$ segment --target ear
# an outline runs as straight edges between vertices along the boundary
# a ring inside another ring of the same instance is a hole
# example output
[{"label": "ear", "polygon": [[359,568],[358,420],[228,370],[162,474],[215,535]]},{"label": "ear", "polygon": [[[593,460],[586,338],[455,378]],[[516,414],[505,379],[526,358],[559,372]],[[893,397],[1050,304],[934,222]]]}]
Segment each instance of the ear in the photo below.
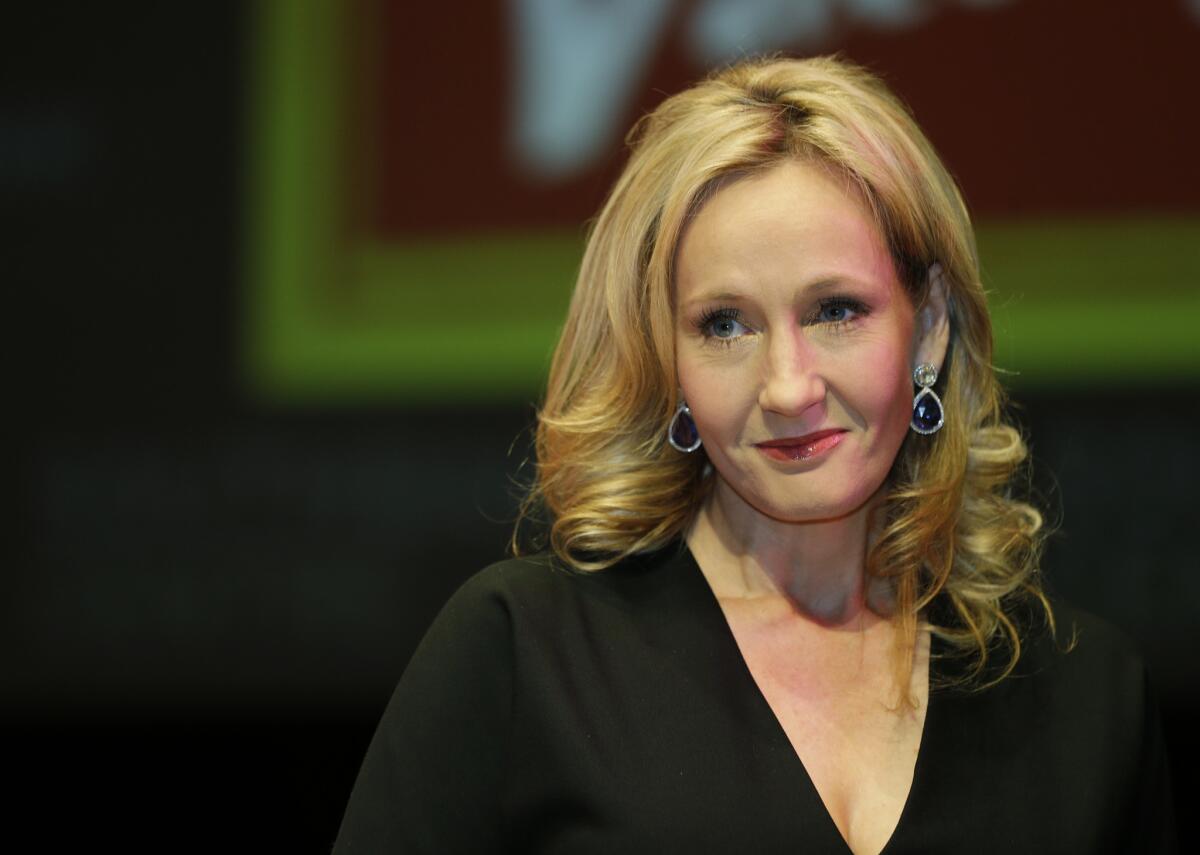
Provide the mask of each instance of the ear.
[{"label": "ear", "polygon": [[940,264],[935,262],[928,270],[929,280],[925,299],[917,311],[915,321],[913,351],[913,366],[929,362],[941,374],[949,342],[950,326],[948,295],[943,272]]}]

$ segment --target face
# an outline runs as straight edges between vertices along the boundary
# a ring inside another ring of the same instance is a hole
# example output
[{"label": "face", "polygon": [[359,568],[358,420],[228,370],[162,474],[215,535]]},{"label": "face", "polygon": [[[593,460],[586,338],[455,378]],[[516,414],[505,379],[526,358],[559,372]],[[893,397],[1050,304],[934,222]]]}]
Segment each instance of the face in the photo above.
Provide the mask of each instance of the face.
[{"label": "face", "polygon": [[793,160],[723,186],[704,204],[685,232],[676,257],[675,330],[678,380],[718,479],[717,490],[770,518],[790,522],[836,519],[862,508],[882,486],[908,430],[914,389],[910,375],[915,364],[927,360],[940,369],[945,349],[944,310],[917,316],[897,277],[888,249],[862,199],[836,173],[818,164]]}]

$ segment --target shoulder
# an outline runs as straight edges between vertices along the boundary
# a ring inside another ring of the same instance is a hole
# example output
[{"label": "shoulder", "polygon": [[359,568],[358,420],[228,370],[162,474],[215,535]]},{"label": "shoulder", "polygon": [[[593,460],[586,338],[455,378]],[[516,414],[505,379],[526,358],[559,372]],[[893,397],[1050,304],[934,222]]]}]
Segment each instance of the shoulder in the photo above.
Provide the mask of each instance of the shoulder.
[{"label": "shoulder", "polygon": [[1002,692],[1002,714],[1024,723],[1018,742],[1033,748],[1042,774],[1062,791],[1076,792],[1062,811],[1075,811],[1080,818],[1074,825],[1083,827],[1083,806],[1091,805],[1094,817],[1101,817],[1115,805],[1129,806],[1119,821],[1127,826],[1126,844],[1114,845],[1114,851],[1173,851],[1170,786],[1156,691],[1139,645],[1129,635],[1105,619],[1075,605],[1056,600],[1052,602],[1058,631],[1053,635],[1046,631],[1028,640],[1028,652],[1007,692]]},{"label": "shoulder", "polygon": [[1139,646],[1129,635],[1107,620],[1083,608],[1057,597],[1050,598],[1052,620],[1038,599],[1028,597],[1008,603],[1004,613],[1015,629],[1019,643],[1018,660],[1010,672],[1007,668],[1012,650],[1007,634],[994,640],[978,683],[969,676],[972,663],[969,655],[938,643],[936,648],[944,656],[939,665],[949,686],[962,679],[961,688],[971,694],[973,685],[1020,684],[1031,682],[1070,685],[1079,681],[1095,688],[1110,686],[1126,689],[1144,679],[1145,664]]},{"label": "shoulder", "polygon": [[[1035,607],[1015,609],[1008,616],[1022,629],[1020,659],[1011,674],[985,687],[949,690],[930,703],[927,721],[937,733],[936,750],[947,782],[946,797],[985,784],[1004,794],[1003,810],[1020,801],[1031,823],[1013,825],[1007,848],[1017,852],[1042,847],[1062,851],[1172,851],[1169,781],[1156,701],[1139,646],[1123,631],[1090,611],[1053,599],[1054,630]],[[1026,834],[1028,844],[1014,842]]]},{"label": "shoulder", "polygon": [[[976,696],[979,702],[1015,713],[1019,709],[1042,722],[1053,719],[1068,722],[1094,714],[1112,723],[1131,725],[1144,719],[1150,699],[1146,665],[1139,646],[1129,635],[1106,619],[1056,597],[1051,602],[1054,622],[1050,622],[1039,604],[1027,602],[1007,613],[1019,631],[1020,647],[1018,661],[1010,673],[1001,676],[1010,652],[1006,645],[993,651],[983,673],[987,679],[981,691],[978,684],[947,685],[949,693]],[[949,657],[942,666],[952,679],[966,674],[966,660]]]},{"label": "shoulder", "polygon": [[581,609],[600,610],[629,610],[662,597],[675,596],[674,589],[678,588],[681,553],[672,546],[657,551],[629,557],[603,570],[581,571],[571,568],[551,553],[541,553],[498,561],[484,568],[466,580],[447,602],[445,609],[466,614],[503,613],[512,621],[539,614],[565,614]]},{"label": "shoulder", "polygon": [[698,571],[692,572],[686,553],[670,547],[656,552],[630,557],[602,570],[583,572],[567,567],[553,555],[541,554],[498,561],[473,574],[451,597],[433,623],[425,643],[431,649],[450,651],[472,650],[474,663],[484,659],[528,674],[548,670],[566,672],[587,657],[607,661],[619,655],[636,658],[645,654],[647,645],[667,644],[672,633],[694,631],[705,614],[703,597],[706,591]]},{"label": "shoulder", "polygon": [[509,601],[542,594],[551,591],[569,589],[582,574],[567,567],[548,552],[499,560],[487,566],[467,579],[452,598],[475,602]]},{"label": "shoulder", "polygon": [[1022,628],[1020,658],[1010,674],[982,688],[966,686],[948,691],[943,709],[949,713],[941,722],[964,739],[972,739],[971,734],[986,734],[992,751],[1029,758],[1047,776],[1073,776],[1082,769],[1106,786],[1121,786],[1137,777],[1158,719],[1143,657],[1129,636],[1108,621],[1086,610],[1056,599],[1052,603],[1055,627],[1039,615],[1037,606],[1009,616]]},{"label": "shoulder", "polygon": [[1027,704],[1029,714],[1048,733],[1055,733],[1062,744],[1072,744],[1090,736],[1092,745],[1106,745],[1112,754],[1128,753],[1127,762],[1134,763],[1146,727],[1154,723],[1157,713],[1145,661],[1137,642],[1111,622],[1073,604],[1057,600],[1052,602],[1055,620],[1054,632],[1046,623],[1023,639],[1021,659],[1000,694],[1015,709]]},{"label": "shoulder", "polygon": [[1056,598],[1052,603],[1054,618],[1053,628],[1044,620],[1026,633],[1022,662],[1018,672],[1033,675],[1047,671],[1068,679],[1086,680],[1101,685],[1110,684],[1126,689],[1144,681],[1145,663],[1139,646],[1129,635],[1107,620],[1087,610]]}]

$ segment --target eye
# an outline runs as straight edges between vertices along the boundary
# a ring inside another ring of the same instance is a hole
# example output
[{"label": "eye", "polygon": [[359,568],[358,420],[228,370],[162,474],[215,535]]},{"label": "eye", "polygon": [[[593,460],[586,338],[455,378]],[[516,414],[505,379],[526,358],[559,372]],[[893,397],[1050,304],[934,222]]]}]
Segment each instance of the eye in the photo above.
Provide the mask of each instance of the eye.
[{"label": "eye", "polygon": [[750,332],[743,322],[741,312],[736,308],[723,307],[705,312],[696,323],[696,327],[706,339],[715,339],[722,343],[728,343]]},{"label": "eye", "polygon": [[845,297],[834,297],[821,300],[811,320],[814,323],[826,324],[837,326],[864,317],[869,311],[866,305],[856,299]]}]

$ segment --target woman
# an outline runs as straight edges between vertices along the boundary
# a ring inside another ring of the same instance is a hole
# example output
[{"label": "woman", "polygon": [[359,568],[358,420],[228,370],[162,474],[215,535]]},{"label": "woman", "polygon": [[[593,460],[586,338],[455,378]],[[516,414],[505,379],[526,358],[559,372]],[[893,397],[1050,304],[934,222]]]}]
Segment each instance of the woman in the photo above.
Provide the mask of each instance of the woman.
[{"label": "woman", "polygon": [[912,118],[876,78],[844,61],[822,58],[744,62],[666,101],[634,131],[631,158],[593,228],[539,418],[537,482],[527,506],[547,511],[551,551],[494,565],[470,579],[445,606],[414,656],[372,742],[336,845],[339,852],[1025,852],[1170,851],[1174,844],[1164,752],[1142,662],[1113,629],[1046,599],[1037,572],[1042,517],[1008,490],[1026,452],[1018,433],[1003,421],[987,311],[969,219],[956,186]]}]

